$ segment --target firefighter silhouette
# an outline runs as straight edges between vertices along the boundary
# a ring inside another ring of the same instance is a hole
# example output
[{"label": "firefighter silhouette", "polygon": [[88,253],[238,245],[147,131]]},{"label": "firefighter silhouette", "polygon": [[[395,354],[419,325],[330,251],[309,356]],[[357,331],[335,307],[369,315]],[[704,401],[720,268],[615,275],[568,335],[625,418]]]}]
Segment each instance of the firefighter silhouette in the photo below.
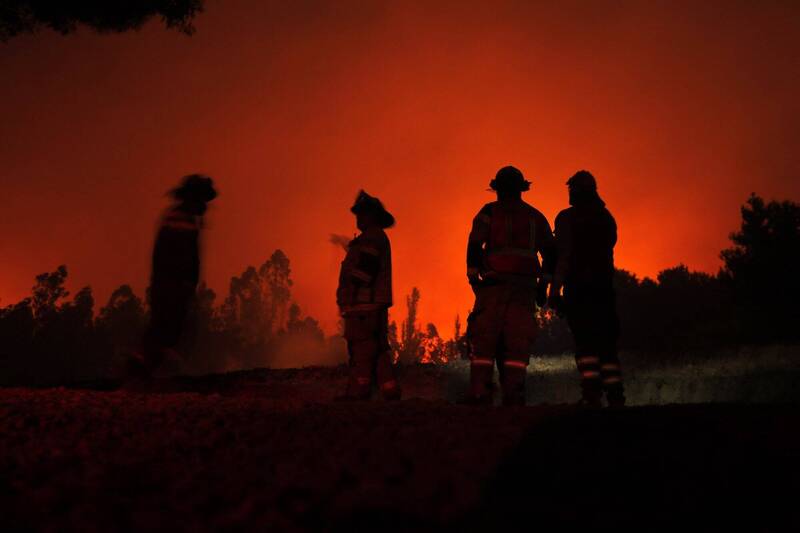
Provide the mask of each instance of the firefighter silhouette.
[{"label": "firefighter silhouette", "polygon": [[467,334],[471,348],[471,370],[469,403],[488,404],[492,402],[492,382],[495,363],[499,370],[503,405],[524,405],[526,372],[533,343],[537,335],[536,304],[543,305],[550,272],[554,265],[555,245],[550,225],[543,214],[522,200],[522,192],[529,191],[530,183],[517,168],[507,166],[498,171],[490,186],[497,194],[497,201],[485,205],[474,218],[467,248],[467,276],[475,294],[475,304],[468,319]]},{"label": "firefighter silhouette", "polygon": [[615,292],[613,286],[614,265],[613,250],[617,240],[617,228],[615,220],[598,194],[596,180],[589,171],[581,170],[567,181],[570,207],[560,212],[555,221],[555,230],[558,258],[549,299],[550,305],[566,314],[567,320],[575,341],[577,368],[581,375],[582,393],[582,404],[595,407],[600,406],[604,391],[609,406],[623,406],[625,402],[621,368],[617,351],[619,328]]},{"label": "firefighter silhouette", "polygon": [[131,373],[136,377],[150,377],[166,358],[180,358],[177,348],[185,327],[187,316],[195,296],[200,270],[199,239],[207,206],[217,195],[211,178],[197,174],[185,176],[180,186],[169,192],[175,202],[166,212],[162,219],[156,236],[152,259],[152,267],[149,291],[150,321],[143,339],[143,352],[131,362]]},{"label": "firefighter silhouette", "polygon": [[359,235],[349,243],[346,256],[342,263],[336,297],[345,326],[344,336],[347,342],[349,357],[349,378],[345,399],[368,399],[371,395],[374,380],[384,398],[391,400],[399,400],[401,392],[394,374],[393,362],[388,337],[388,310],[392,303],[392,282],[390,242],[385,230],[394,225],[394,218],[376,198],[361,190],[351,210],[356,216]]}]

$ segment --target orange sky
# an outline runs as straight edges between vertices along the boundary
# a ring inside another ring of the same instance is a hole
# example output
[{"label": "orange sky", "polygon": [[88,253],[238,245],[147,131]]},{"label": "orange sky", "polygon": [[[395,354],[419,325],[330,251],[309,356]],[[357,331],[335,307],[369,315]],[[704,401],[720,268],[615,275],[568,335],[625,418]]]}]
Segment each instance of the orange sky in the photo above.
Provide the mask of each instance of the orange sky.
[{"label": "orange sky", "polygon": [[335,321],[334,290],[341,253],[327,242],[329,233],[352,233],[355,227],[348,209],[360,186],[381,197],[399,221],[390,234],[394,250],[396,316],[412,284],[422,289],[421,315],[449,334],[453,316],[471,307],[471,293],[465,281],[464,249],[472,215],[492,196],[484,190],[497,168],[516,164],[535,183],[526,198],[551,220],[566,203],[565,179],[580,167],[592,170],[620,227],[617,265],[645,276],[681,262],[696,270],[716,271],[728,233],[738,227],[738,208],[752,190],[769,198],[800,199],[800,43],[800,4],[731,2],[698,6],[693,2],[505,2],[338,2],[325,6],[303,1],[292,7],[253,0],[209,1],[191,39],[153,23],[135,34],[97,35],[85,30],[67,38],[46,32],[0,44],[0,187],[0,306],[26,295],[35,274],[67,263],[73,289],[91,283],[101,306],[114,286],[128,282],[142,294],[147,278],[155,221],[167,202],[162,194],[184,174],[199,171],[216,177],[221,194],[209,214],[204,271],[212,287],[226,293],[228,279],[249,264],[259,264],[279,247],[293,260],[296,300],[331,332]]}]

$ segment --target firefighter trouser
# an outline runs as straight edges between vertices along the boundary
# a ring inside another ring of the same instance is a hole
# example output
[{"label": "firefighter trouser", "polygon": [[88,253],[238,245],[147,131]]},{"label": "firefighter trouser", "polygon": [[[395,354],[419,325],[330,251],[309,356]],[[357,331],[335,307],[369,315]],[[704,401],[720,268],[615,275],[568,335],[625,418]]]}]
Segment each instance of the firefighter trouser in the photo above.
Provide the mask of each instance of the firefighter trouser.
[{"label": "firefighter trouser", "polygon": [[475,400],[491,401],[491,393],[494,364],[498,365],[504,405],[524,405],[526,372],[532,347],[538,329],[535,314],[535,287],[507,283],[476,288],[476,299],[473,311],[469,316],[467,334],[471,344],[471,381],[470,394]]},{"label": "firefighter trouser", "polygon": [[169,351],[175,351],[180,341],[185,328],[188,314],[195,296],[195,285],[185,282],[155,284],[150,289],[150,321],[143,340],[144,356],[144,364],[148,371],[153,371],[161,364]]},{"label": "firefighter trouser", "polygon": [[568,324],[575,340],[577,368],[581,376],[582,391],[584,400],[594,403],[598,402],[605,390],[609,403],[618,404],[624,401],[624,391],[621,368],[617,350],[617,343],[619,335],[619,323],[614,290],[610,287],[570,287],[568,284],[565,288],[565,300]]},{"label": "firefighter trouser", "polygon": [[388,310],[384,310],[349,312],[345,315],[345,339],[347,340],[349,357],[349,377],[347,391],[347,396],[355,398],[366,398],[370,397],[374,377],[381,392],[386,398],[395,398],[399,396],[399,390],[398,383],[395,377],[390,346],[388,342]]}]

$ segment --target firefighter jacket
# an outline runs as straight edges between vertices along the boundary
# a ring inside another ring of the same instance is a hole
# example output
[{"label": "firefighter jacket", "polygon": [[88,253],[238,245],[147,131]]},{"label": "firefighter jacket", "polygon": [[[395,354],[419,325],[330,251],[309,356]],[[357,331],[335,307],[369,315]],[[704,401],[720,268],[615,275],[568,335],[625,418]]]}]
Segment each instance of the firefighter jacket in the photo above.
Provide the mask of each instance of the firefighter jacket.
[{"label": "firefighter jacket", "polygon": [[384,309],[392,305],[391,251],[388,237],[383,229],[375,227],[364,231],[349,244],[347,253],[341,267],[337,292],[337,304],[344,314],[350,311],[364,311]]},{"label": "firefighter jacket", "polygon": [[199,232],[201,225],[200,217],[188,213],[177,206],[168,210],[162,221],[156,237],[152,261],[152,268],[151,287],[162,287],[175,285],[196,286],[199,279]]},{"label": "firefighter jacket", "polygon": [[617,240],[617,226],[614,218],[600,198],[574,206],[560,212],[555,221],[555,231],[558,254],[558,259],[555,271],[555,283],[559,285],[604,286],[610,287],[613,281],[614,267],[613,249]]},{"label": "firefighter jacket", "polygon": [[[491,202],[484,206],[474,218],[468,244],[467,257],[468,275],[479,273],[488,279],[494,277],[504,281],[516,281],[528,284],[534,284],[541,279],[548,281],[555,265],[555,243],[550,225],[543,214],[520,199]],[[540,264],[539,254],[543,260]]]}]

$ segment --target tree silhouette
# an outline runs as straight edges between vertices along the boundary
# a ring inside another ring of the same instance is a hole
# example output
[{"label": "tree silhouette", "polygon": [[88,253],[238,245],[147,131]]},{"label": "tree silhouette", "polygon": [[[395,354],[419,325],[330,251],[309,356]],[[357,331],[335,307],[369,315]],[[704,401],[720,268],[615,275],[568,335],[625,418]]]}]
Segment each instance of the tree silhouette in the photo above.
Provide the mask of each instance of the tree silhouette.
[{"label": "tree silhouette", "polygon": [[[81,288],[71,300],[65,286],[69,273],[63,264],[53,271],[38,275],[30,297],[0,310],[0,384],[25,383],[52,383],[111,375],[131,353],[139,349],[147,318],[147,311],[143,302],[127,284],[114,290],[105,306],[94,316],[94,301],[90,287]],[[184,357],[183,372],[206,373],[236,369],[268,366],[278,358],[280,364],[313,364],[323,358],[332,358],[336,351],[328,345],[318,322],[314,318],[302,315],[300,307],[291,301],[291,271],[289,257],[278,249],[259,268],[247,267],[241,275],[231,278],[230,291],[222,305],[216,305],[216,294],[203,283],[199,284],[180,347]]]},{"label": "tree silhouette", "polygon": [[49,28],[63,34],[74,32],[80,24],[101,32],[121,32],[138,29],[152,17],[159,17],[167,28],[176,29],[188,35],[194,33],[193,18],[203,10],[204,0],[144,0],[130,1],[86,0],[0,0],[0,42],[23,33],[32,33],[43,27]]},{"label": "tree silhouette", "polygon": [[319,325],[318,321],[310,317],[303,318],[299,305],[295,303],[289,307],[289,318],[287,322],[287,334],[291,336],[298,336],[307,337],[312,340],[315,340],[321,343],[324,341],[324,334]]},{"label": "tree silhouette", "polygon": [[428,361],[434,364],[444,364],[449,361],[447,344],[440,336],[436,327],[433,323],[428,323],[424,332],[422,345],[423,357]]},{"label": "tree silhouette", "polygon": [[763,199],[753,194],[741,209],[742,221],[740,230],[730,235],[733,246],[720,253],[725,265],[720,277],[734,290],[740,311],[749,317],[747,328],[752,341],[763,341],[770,338],[792,340],[800,338],[800,311],[797,304],[800,293],[800,277],[796,274],[800,261],[800,205],[789,201],[765,203]]},{"label": "tree silhouette", "polygon": [[402,322],[399,343],[398,362],[402,364],[412,364],[418,362],[424,353],[422,345],[422,333],[417,326],[418,307],[421,296],[418,288],[413,287],[411,292],[406,299],[407,315],[406,319]]},{"label": "tree silhouette", "polygon": [[0,384],[12,384],[16,382],[25,381],[28,377],[25,372],[34,342],[34,336],[36,325],[30,297],[0,310],[0,371]]},{"label": "tree silhouette", "polygon": [[238,332],[244,342],[253,346],[265,344],[286,327],[287,315],[291,299],[291,290],[292,284],[289,258],[280,250],[276,250],[269,259],[258,268],[250,266],[239,276],[235,276],[231,279],[229,292],[222,311],[223,321],[227,330]]},{"label": "tree silhouette", "polygon": [[232,276],[229,287],[229,294],[226,299],[223,313],[225,326],[230,331],[236,331],[246,343],[253,344],[263,343],[271,333],[271,326],[266,322],[265,299],[261,279],[256,269],[250,265],[240,276]]},{"label": "tree silhouette", "polygon": [[57,311],[58,302],[69,294],[64,286],[68,273],[65,265],[60,265],[54,272],[44,273],[36,276],[36,283],[32,290],[32,307],[35,318],[39,322],[45,321],[52,317]]},{"label": "tree silhouette", "polygon": [[199,330],[214,331],[221,329],[221,318],[215,307],[216,297],[216,293],[207,286],[205,282],[201,282],[198,287],[195,302],[195,315]]},{"label": "tree silhouette", "polygon": [[287,311],[291,298],[291,288],[293,284],[291,277],[290,261],[283,251],[277,249],[269,259],[260,267],[258,272],[262,283],[262,289],[267,303],[266,314],[266,322],[271,333],[276,332],[284,327],[287,319]]},{"label": "tree silhouette", "polygon": [[454,331],[453,338],[449,340],[445,343],[446,361],[452,361],[466,357],[467,353],[466,339],[462,332],[462,325],[460,315],[456,314],[454,321]]},{"label": "tree silhouette", "polygon": [[137,296],[129,285],[122,285],[113,291],[106,305],[100,309],[96,321],[96,327],[112,357],[119,359],[136,349],[142,336],[146,321],[144,305],[142,299]]}]

